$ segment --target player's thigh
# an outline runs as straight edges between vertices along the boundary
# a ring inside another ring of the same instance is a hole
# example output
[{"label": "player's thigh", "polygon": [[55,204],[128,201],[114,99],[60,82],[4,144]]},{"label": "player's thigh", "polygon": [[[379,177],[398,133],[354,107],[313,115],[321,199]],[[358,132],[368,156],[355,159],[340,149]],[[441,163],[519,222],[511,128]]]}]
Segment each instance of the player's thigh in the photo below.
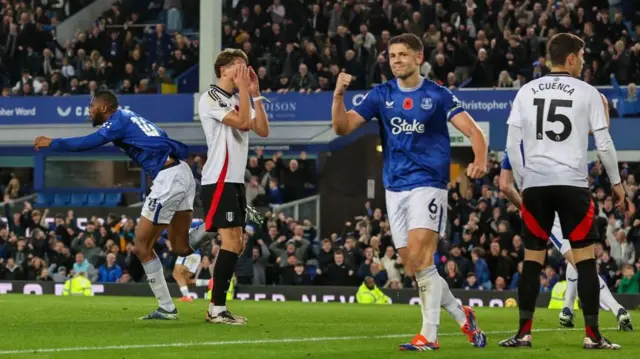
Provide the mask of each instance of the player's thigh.
[{"label": "player's thigh", "polygon": [[407,208],[406,212],[408,225],[409,233],[417,229],[426,229],[436,233],[435,239],[444,231],[447,218],[447,191],[443,189],[428,187],[422,187],[411,190],[407,199]]},{"label": "player's thigh", "polygon": [[522,218],[524,223],[523,230],[523,241],[526,249],[532,251],[544,251],[547,247],[547,241],[549,238],[552,230],[555,217],[555,203],[552,197],[552,191],[551,187],[534,187],[523,190]]},{"label": "player's thigh", "polygon": [[181,253],[188,252],[188,236],[192,221],[192,210],[183,210],[175,212],[167,229],[168,238],[176,253]]},{"label": "player's thigh", "polygon": [[178,256],[174,265],[173,271],[172,274],[173,278],[177,280],[185,280],[186,278],[186,273],[188,270],[186,266],[185,265],[186,257],[182,256]]},{"label": "player's thigh", "polygon": [[245,224],[246,206],[245,194],[243,191],[243,185],[234,183],[215,183],[217,184],[205,185],[202,189],[203,194],[202,196],[205,213],[205,225],[208,232],[218,232],[222,233],[221,229],[236,228],[236,227],[243,228]]},{"label": "player's thigh", "polygon": [[[406,199],[409,192],[398,192],[386,190],[385,192],[386,206],[392,238],[395,247],[399,250],[407,247],[409,226],[408,228]],[[407,260],[407,257],[403,255],[403,259]]]},{"label": "player's thigh", "polygon": [[568,186],[559,186],[557,195],[559,200],[558,203],[558,213],[560,220],[562,231],[570,242],[572,248],[584,248],[593,244],[597,237],[597,231],[595,227],[595,210],[591,195],[587,188]]},{"label": "player's thigh", "polygon": [[141,217],[137,226],[135,230],[135,250],[138,255],[148,255],[150,251],[152,251],[153,247],[160,236],[167,226],[166,224],[156,224],[147,218],[143,216]]}]

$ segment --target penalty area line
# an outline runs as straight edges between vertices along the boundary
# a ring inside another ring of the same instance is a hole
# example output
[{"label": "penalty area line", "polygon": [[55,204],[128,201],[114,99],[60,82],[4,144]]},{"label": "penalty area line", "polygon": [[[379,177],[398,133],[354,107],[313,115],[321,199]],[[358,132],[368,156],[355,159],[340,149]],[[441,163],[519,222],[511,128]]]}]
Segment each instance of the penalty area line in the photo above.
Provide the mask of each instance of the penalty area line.
[{"label": "penalty area line", "polygon": [[[307,342],[334,341],[361,340],[380,339],[396,338],[405,337],[410,338],[415,334],[390,334],[388,335],[352,336],[332,337],[287,338],[277,339],[239,340],[226,341],[188,342],[149,344],[115,345],[109,346],[92,346],[57,348],[42,348],[7,350],[0,350],[0,355],[36,353],[80,352],[85,351],[96,351],[117,350],[140,349],[169,348],[180,347],[211,346],[216,346],[258,344],[277,344]],[[585,328],[544,328],[540,329],[533,329],[532,332],[554,332],[581,331]],[[513,329],[508,331],[488,331],[484,333],[488,335],[499,334],[510,334],[515,332]],[[439,336],[457,336],[462,334],[458,332],[456,333],[440,333]],[[603,328],[603,330],[615,330],[618,328]]]}]

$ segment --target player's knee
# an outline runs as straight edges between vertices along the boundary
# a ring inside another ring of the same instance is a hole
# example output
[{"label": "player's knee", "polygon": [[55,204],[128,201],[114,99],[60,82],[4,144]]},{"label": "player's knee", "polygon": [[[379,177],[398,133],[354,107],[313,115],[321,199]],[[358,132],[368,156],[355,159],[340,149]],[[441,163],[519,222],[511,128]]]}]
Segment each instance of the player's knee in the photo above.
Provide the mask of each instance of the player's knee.
[{"label": "player's knee", "polygon": [[143,261],[151,255],[152,251],[150,249],[138,242],[134,245],[134,249],[133,251],[136,256],[137,257],[142,261]]},{"label": "player's knee", "polygon": [[595,257],[594,250],[594,246],[590,244],[585,247],[573,248],[572,249],[573,259],[576,264],[586,260],[594,259]]}]

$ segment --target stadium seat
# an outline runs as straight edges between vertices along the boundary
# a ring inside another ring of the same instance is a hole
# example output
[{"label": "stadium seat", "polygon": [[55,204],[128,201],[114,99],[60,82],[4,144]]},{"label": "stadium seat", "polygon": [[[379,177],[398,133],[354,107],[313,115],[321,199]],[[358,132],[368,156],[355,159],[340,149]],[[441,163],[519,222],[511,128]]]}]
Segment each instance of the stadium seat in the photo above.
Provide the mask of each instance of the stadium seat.
[{"label": "stadium seat", "polygon": [[90,193],[88,196],[86,205],[90,207],[97,207],[101,206],[105,199],[105,194],[103,193],[97,192],[99,193]]},{"label": "stadium seat", "polygon": [[58,206],[64,206],[68,205],[71,199],[71,195],[68,193],[55,193],[53,197],[53,202],[51,205],[55,207]]},{"label": "stadium seat", "polygon": [[83,206],[87,203],[88,197],[89,196],[85,193],[72,193],[69,205],[74,206]]},{"label": "stadium seat", "polygon": [[38,193],[36,198],[35,205],[38,206],[46,207],[50,205],[54,198],[50,195],[42,193]]},{"label": "stadium seat", "polygon": [[110,193],[105,195],[104,206],[111,207],[117,206],[121,201],[122,199],[122,194],[120,193]]}]

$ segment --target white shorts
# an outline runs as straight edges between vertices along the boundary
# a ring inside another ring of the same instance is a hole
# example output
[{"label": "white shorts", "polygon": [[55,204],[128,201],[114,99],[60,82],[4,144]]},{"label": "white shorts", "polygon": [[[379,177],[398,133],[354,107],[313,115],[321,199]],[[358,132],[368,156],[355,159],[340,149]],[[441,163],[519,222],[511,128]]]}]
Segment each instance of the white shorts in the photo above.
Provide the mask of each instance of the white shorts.
[{"label": "white shorts", "polygon": [[553,227],[551,232],[552,236],[551,235],[550,239],[553,244],[560,252],[564,256],[567,251],[571,250],[570,241],[564,238],[562,231],[560,222],[559,217],[556,212]]},{"label": "white shorts", "polygon": [[169,224],[177,211],[193,210],[193,204],[196,193],[196,184],[190,168],[186,162],[182,161],[177,165],[160,171],[154,180],[149,194],[142,209],[142,216],[150,220],[155,224]]},{"label": "white shorts", "polygon": [[447,208],[448,194],[447,190],[430,187],[421,187],[408,191],[397,192],[386,190],[386,206],[390,224],[393,241],[396,248],[402,248],[407,246],[409,229],[424,228],[429,229],[441,234],[445,231],[447,218]]},{"label": "white shorts", "polygon": [[175,264],[177,265],[181,265],[186,266],[189,272],[194,274],[196,273],[201,260],[201,255],[196,253],[194,253],[190,255],[186,257],[184,257],[178,256]]}]

